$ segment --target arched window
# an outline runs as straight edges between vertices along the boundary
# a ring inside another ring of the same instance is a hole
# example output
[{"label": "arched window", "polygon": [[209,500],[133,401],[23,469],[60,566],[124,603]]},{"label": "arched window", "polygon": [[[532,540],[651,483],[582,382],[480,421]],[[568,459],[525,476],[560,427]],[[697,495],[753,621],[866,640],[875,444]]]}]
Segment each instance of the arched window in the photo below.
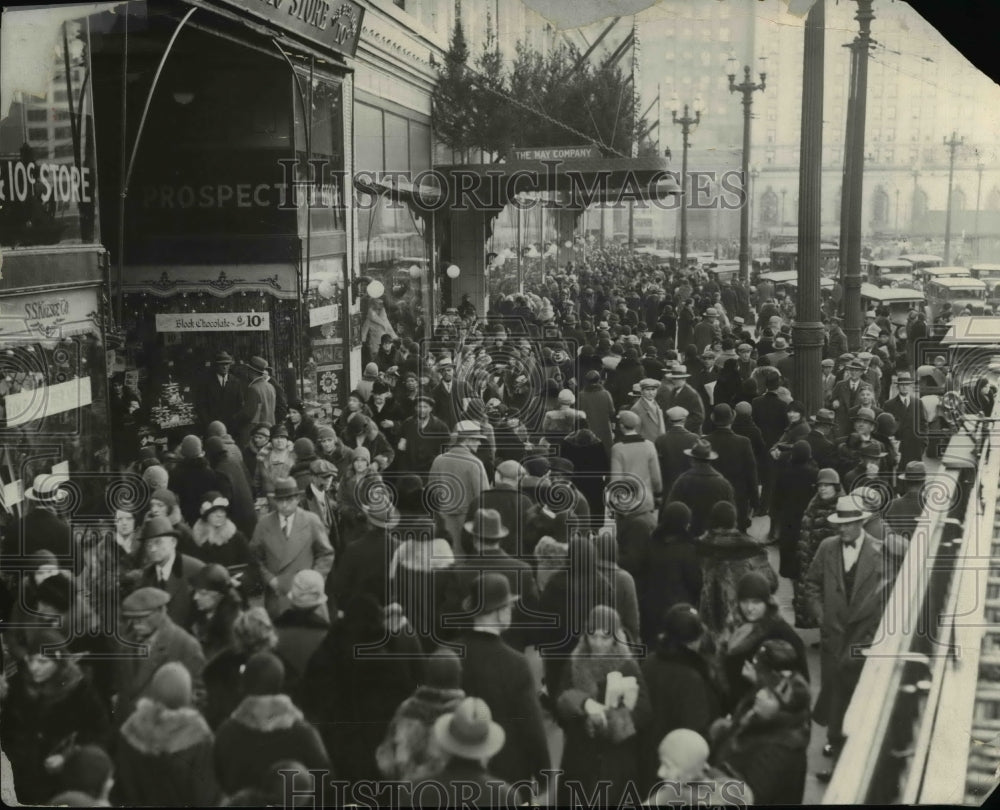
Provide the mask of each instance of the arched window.
[{"label": "arched window", "polygon": [[777,225],[779,216],[778,209],[778,195],[769,187],[766,192],[762,195],[761,204],[761,223],[764,225]]},{"label": "arched window", "polygon": [[966,207],[966,196],[964,191],[959,187],[953,188],[952,197],[952,211],[963,211]]},{"label": "arched window", "polygon": [[927,193],[918,187],[914,192],[913,198],[912,215],[911,219],[915,221],[921,219],[926,215],[928,208],[928,198]]},{"label": "arched window", "polygon": [[873,193],[872,206],[872,224],[877,228],[886,225],[889,219],[889,197],[886,191],[882,187],[878,187]]}]

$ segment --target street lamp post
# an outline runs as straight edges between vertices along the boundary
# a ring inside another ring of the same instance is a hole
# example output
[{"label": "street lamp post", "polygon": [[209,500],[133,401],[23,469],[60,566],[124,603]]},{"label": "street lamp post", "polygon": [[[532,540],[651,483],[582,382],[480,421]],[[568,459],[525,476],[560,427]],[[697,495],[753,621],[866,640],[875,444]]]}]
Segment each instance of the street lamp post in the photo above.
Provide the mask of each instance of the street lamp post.
[{"label": "street lamp post", "polygon": [[785,200],[787,192],[787,189],[782,189],[781,192],[782,199],[781,210],[781,226],[784,230],[785,222]]},{"label": "street lamp post", "polygon": [[683,107],[683,115],[678,118],[677,109],[680,105],[676,95],[671,98],[673,124],[682,126],[682,162],[681,185],[682,189],[680,239],[681,267],[687,267],[687,202],[685,195],[689,141],[689,133],[700,123],[701,113],[701,98],[696,98],[694,104],[694,117],[689,116],[689,107],[686,103]]},{"label": "street lamp post", "polygon": [[[729,89],[731,93],[739,92],[742,96],[743,112],[742,178],[745,192],[749,175],[750,133],[752,94],[756,91],[764,91],[766,84],[766,73],[763,69],[765,62],[763,57],[759,60],[761,64],[760,83],[754,83],[751,79],[751,69],[748,65],[744,66],[744,81],[738,84],[736,82],[737,61],[733,56],[727,62],[727,71],[729,82]],[[745,200],[741,208],[740,227],[739,270],[741,279],[746,283],[749,279],[749,201]]]},{"label": "street lamp post", "polygon": [[977,186],[976,211],[974,225],[974,234],[975,254],[978,260],[980,251],[979,228],[979,220],[981,200],[981,189],[983,174],[985,167],[984,161],[980,160],[977,164],[978,179]]},{"label": "street lamp post", "polygon": [[900,191],[898,187],[896,187],[895,192],[895,231],[897,240],[900,234],[899,225],[899,201]]},{"label": "street lamp post", "polygon": [[748,203],[751,207],[749,216],[750,222],[749,228],[751,241],[754,236],[755,217],[757,212],[756,197],[757,182],[760,174],[758,167],[754,166],[751,170],[750,175],[751,179],[750,194]]},{"label": "street lamp post", "polygon": [[958,137],[953,130],[952,137],[943,139],[944,145],[948,147],[950,152],[947,207],[946,212],[944,256],[944,264],[949,266],[950,260],[951,224],[952,208],[952,190],[955,158],[958,147],[964,144],[964,137]]}]

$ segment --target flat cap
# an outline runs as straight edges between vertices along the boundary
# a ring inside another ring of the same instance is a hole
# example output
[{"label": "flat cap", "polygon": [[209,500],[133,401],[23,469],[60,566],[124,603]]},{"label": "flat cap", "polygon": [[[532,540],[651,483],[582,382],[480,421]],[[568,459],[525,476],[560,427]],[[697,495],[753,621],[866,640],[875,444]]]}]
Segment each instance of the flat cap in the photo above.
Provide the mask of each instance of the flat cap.
[{"label": "flat cap", "polygon": [[689,416],[689,411],[681,406],[673,406],[666,411],[667,419],[673,422],[683,422]]},{"label": "flat cap", "polygon": [[144,587],[136,590],[124,599],[122,605],[122,616],[144,616],[166,605],[170,600],[170,595],[162,589],[153,587]]},{"label": "flat cap", "polygon": [[623,427],[629,429],[635,429],[639,427],[640,421],[638,414],[628,410],[619,411],[618,420]]},{"label": "flat cap", "polygon": [[334,464],[324,459],[317,459],[312,461],[309,468],[312,474],[322,476],[332,476],[336,474],[337,468]]}]

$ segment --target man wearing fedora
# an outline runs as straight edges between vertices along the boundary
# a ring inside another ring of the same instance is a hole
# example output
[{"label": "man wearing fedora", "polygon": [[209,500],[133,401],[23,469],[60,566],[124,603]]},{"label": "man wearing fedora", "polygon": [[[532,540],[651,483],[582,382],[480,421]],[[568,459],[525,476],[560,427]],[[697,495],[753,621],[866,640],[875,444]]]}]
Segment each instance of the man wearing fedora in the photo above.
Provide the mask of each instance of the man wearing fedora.
[{"label": "man wearing fedora", "polygon": [[744,533],[750,525],[752,514],[760,504],[758,473],[752,445],[749,439],[733,432],[732,427],[735,417],[733,410],[728,404],[722,403],[713,408],[711,415],[713,428],[705,437],[718,457],[713,463],[714,467],[733,487],[737,517],[737,528]]},{"label": "man wearing fedora", "polygon": [[511,533],[496,509],[484,508],[476,510],[464,525],[464,530],[471,539],[472,547],[470,553],[457,555],[452,569],[454,580],[452,602],[456,595],[465,596],[476,577],[488,572],[499,572],[507,578],[512,592],[520,594],[520,600],[514,607],[515,627],[504,633],[504,639],[516,649],[523,650],[525,643],[525,626],[529,620],[522,607],[530,610],[538,604],[539,593],[533,566],[524,560],[508,554],[501,546]]},{"label": "man wearing fedora", "polygon": [[470,420],[463,420],[456,423],[454,444],[445,451],[434,458],[428,476],[428,488],[435,488],[442,507],[435,513],[438,533],[449,539],[454,550],[458,550],[461,539],[462,528],[471,505],[478,502],[482,492],[490,487],[484,465],[476,455],[481,444],[487,439],[479,424]]},{"label": "man wearing fedora", "polygon": [[689,412],[684,424],[687,430],[698,435],[701,433],[705,417],[705,410],[702,397],[688,382],[691,376],[685,366],[674,361],[668,368],[661,382],[661,386],[656,398],[661,408],[666,411],[675,406],[680,406]]},{"label": "man wearing fedora", "polygon": [[320,518],[298,505],[302,494],[295,479],[285,477],[275,482],[273,499],[276,509],[259,520],[250,543],[250,549],[256,565],[256,573],[265,593],[265,606],[272,617],[276,617],[288,607],[288,594],[297,571],[312,568],[326,578],[333,567],[334,552]]},{"label": "man wearing fedora", "polygon": [[366,528],[359,536],[347,538],[343,554],[338,560],[327,589],[335,599],[338,605],[346,605],[357,594],[369,594],[383,604],[388,602],[388,583],[391,559],[399,543],[391,533],[400,523],[401,517],[395,506],[362,504],[362,509],[366,518]]},{"label": "man wearing fedora", "polygon": [[912,537],[918,521],[924,510],[925,504],[922,495],[927,476],[926,467],[922,461],[910,461],[905,466],[903,471],[899,476],[899,481],[905,492],[890,502],[885,512],[885,522],[889,531],[903,538],[908,542]]},{"label": "man wearing fedora", "polygon": [[241,419],[245,431],[254,425],[263,423],[269,425],[276,424],[276,388],[271,384],[267,361],[263,358],[258,356],[252,356],[247,366],[253,378],[247,387]]},{"label": "man wearing fedora", "polygon": [[[821,643],[821,691],[814,712],[814,720],[827,726],[827,744],[823,753],[836,757],[844,741],[842,722],[864,661],[862,650],[871,645],[885,608],[884,552],[882,543],[864,531],[862,525],[871,515],[863,509],[858,497],[848,495],[838,499],[836,509],[826,520],[837,528],[837,534],[821,541],[804,579],[805,600],[820,629]],[[825,782],[829,779],[829,771],[823,771],[816,776]]]},{"label": "man wearing fedora", "polygon": [[813,459],[819,469],[835,467],[837,462],[837,452],[836,445],[831,441],[830,436],[835,427],[836,419],[834,412],[823,407],[813,416],[809,418],[811,429],[804,439],[810,445]]},{"label": "man wearing fedora", "polygon": [[905,468],[908,463],[921,461],[926,449],[926,437],[927,428],[925,412],[921,402],[914,392],[914,378],[910,371],[900,371],[896,378],[897,394],[886,401],[884,405],[884,411],[891,414],[897,421],[896,437],[899,441],[900,465]]},{"label": "man wearing fedora", "polygon": [[227,351],[220,351],[215,356],[212,370],[206,374],[200,384],[195,403],[196,413],[203,427],[213,421],[219,420],[238,433],[243,430],[244,393],[242,385],[235,375],[230,374],[234,359]]},{"label": "man wearing fedora", "polygon": [[701,321],[694,325],[692,336],[692,341],[697,347],[699,354],[703,351],[717,340],[721,338],[721,334],[719,324],[719,313],[714,307],[710,307],[705,312]]},{"label": "man wearing fedora", "polygon": [[455,379],[455,365],[450,356],[446,356],[438,362],[437,367],[440,377],[439,383],[430,391],[434,401],[434,411],[437,416],[448,425],[449,429],[453,429],[459,420],[459,414],[461,410],[462,399],[465,395],[462,383]]},{"label": "man wearing fedora", "polygon": [[491,769],[496,776],[510,783],[534,779],[541,785],[545,784],[543,773],[551,765],[542,713],[534,678],[526,658],[503,640],[502,635],[511,625],[514,605],[519,596],[511,592],[508,577],[498,572],[487,572],[470,581],[461,610],[470,624],[455,636],[456,651],[462,660],[462,687],[467,695],[479,697],[491,707],[494,718],[506,734],[507,746],[490,761]]},{"label": "man wearing fedora", "polygon": [[500,516],[503,526],[508,529],[508,534],[499,540],[499,546],[508,554],[517,558],[522,552],[523,534],[527,515],[532,506],[532,501],[521,489],[521,484],[527,473],[520,462],[506,458],[497,465],[494,478],[494,486],[482,492],[478,500],[470,506],[468,517],[471,521],[479,509],[494,509]]},{"label": "man wearing fedora", "polygon": [[691,511],[690,533],[692,537],[698,537],[706,531],[709,517],[714,505],[721,501],[726,501],[736,506],[733,486],[711,464],[719,457],[708,440],[701,438],[689,449],[684,451],[691,461],[691,468],[679,477],[666,497],[666,504],[678,501],[685,503]]},{"label": "man wearing fedora", "polygon": [[40,474],[35,477],[32,486],[25,491],[25,498],[31,505],[30,511],[22,517],[16,531],[20,532],[19,542],[16,547],[4,542],[3,553],[8,560],[21,555],[27,556],[36,554],[44,549],[49,551],[67,565],[72,560],[72,567],[77,574],[82,569],[83,554],[75,555],[70,525],[61,515],[70,501],[69,493],[61,488],[62,478],[51,474]]},{"label": "man wearing fedora", "polygon": [[179,533],[167,517],[158,516],[147,520],[142,527],[141,540],[150,564],[143,569],[138,587],[153,587],[164,591],[169,597],[168,613],[173,623],[186,630],[190,630],[195,616],[194,593],[194,578],[205,564],[192,557],[178,552],[177,545]]},{"label": "man wearing fedora", "polygon": [[845,368],[845,378],[835,384],[831,393],[831,405],[837,417],[837,432],[841,437],[849,432],[850,425],[849,412],[859,404],[862,382],[861,378],[866,369],[865,364],[859,360],[855,359],[848,362]]},{"label": "man wearing fedora", "polygon": [[182,664],[190,673],[195,695],[204,696],[202,676],[205,660],[200,643],[193,636],[173,622],[167,612],[170,595],[159,588],[146,586],[135,590],[121,602],[121,617],[124,633],[120,653],[116,660],[114,714],[117,724],[121,725],[132,713],[139,698],[146,693],[157,670],[165,663],[174,662]]},{"label": "man wearing fedora", "polygon": [[[439,801],[439,785],[445,790],[448,807],[482,807],[515,806],[519,799],[512,787],[495,776],[490,762],[505,748],[506,734],[501,725],[494,721],[489,706],[480,697],[467,697],[460,702],[453,712],[440,715],[432,727],[432,738],[436,747],[447,759],[447,764],[434,776],[433,791],[435,801]],[[416,806],[421,806],[424,795],[422,789],[418,788],[408,798]]]}]

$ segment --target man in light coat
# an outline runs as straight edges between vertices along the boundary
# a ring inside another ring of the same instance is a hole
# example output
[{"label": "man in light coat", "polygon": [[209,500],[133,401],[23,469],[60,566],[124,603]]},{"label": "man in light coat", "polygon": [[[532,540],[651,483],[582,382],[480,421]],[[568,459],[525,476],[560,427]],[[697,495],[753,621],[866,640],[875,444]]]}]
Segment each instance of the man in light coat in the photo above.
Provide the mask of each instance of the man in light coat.
[{"label": "man in light coat", "polygon": [[481,444],[486,438],[479,424],[470,420],[461,420],[455,426],[455,444],[433,460],[428,477],[428,487],[432,492],[432,501],[441,505],[436,512],[436,522],[438,530],[449,539],[454,550],[458,551],[464,524],[471,505],[478,502],[483,491],[490,487],[485,467],[476,454]]},{"label": "man in light coat", "polygon": [[[838,499],[836,511],[827,518],[830,524],[836,526],[838,533],[821,541],[804,580],[806,602],[821,630],[821,691],[814,713],[814,720],[827,726],[827,745],[823,752],[836,756],[844,742],[842,723],[864,661],[861,651],[871,645],[885,609],[884,553],[883,544],[863,530],[863,524],[871,515],[863,510],[857,497],[847,496]],[[830,778],[825,770],[817,775],[821,780]]]},{"label": "man in light coat", "polygon": [[315,569],[326,579],[333,566],[334,552],[320,518],[298,506],[302,493],[294,479],[285,478],[276,480],[274,496],[276,511],[270,513],[259,521],[249,546],[265,593],[265,606],[272,617],[276,617],[291,605],[286,595],[290,592],[295,574],[304,569]]},{"label": "man in light coat", "polygon": [[639,434],[640,418],[636,413],[627,410],[619,412],[618,419],[623,438],[612,446],[610,462],[609,497],[620,516],[633,518],[648,515],[652,518],[663,493],[663,487],[659,461],[654,445]]},{"label": "man in light coat", "polygon": [[629,409],[640,417],[639,435],[651,442],[655,443],[656,439],[667,431],[667,423],[663,411],[656,399],[661,384],[657,379],[646,378],[639,382],[641,396]]},{"label": "man in light coat", "polygon": [[660,390],[656,398],[662,409],[666,411],[675,406],[685,408],[689,413],[684,425],[687,430],[696,434],[701,433],[705,417],[705,408],[702,398],[696,390],[687,382],[690,377],[685,366],[675,363],[668,370],[662,381]]}]

